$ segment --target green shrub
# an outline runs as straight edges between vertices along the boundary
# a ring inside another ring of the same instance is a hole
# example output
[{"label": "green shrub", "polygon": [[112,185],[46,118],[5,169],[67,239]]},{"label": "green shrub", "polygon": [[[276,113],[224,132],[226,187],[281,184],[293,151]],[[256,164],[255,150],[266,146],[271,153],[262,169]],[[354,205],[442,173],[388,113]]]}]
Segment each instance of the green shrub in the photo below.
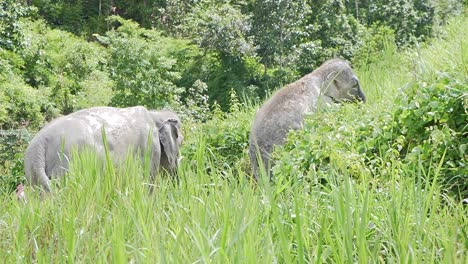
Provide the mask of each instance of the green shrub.
[{"label": "green shrub", "polygon": [[192,13],[186,17],[184,29],[188,35],[190,35],[197,44],[208,51],[214,52],[221,57],[228,57],[234,59],[240,59],[245,56],[252,55],[255,50],[253,43],[253,39],[248,34],[251,29],[251,23],[248,15],[243,14],[239,8],[228,3],[224,3],[218,4],[206,2],[200,2],[194,9]]},{"label": "green shrub", "polygon": [[25,128],[18,130],[0,130],[0,196],[2,192],[9,193],[15,190],[16,186],[20,183],[24,181],[23,161],[24,151],[32,137]]},{"label": "green shrub", "polygon": [[32,129],[36,129],[42,125],[44,121],[44,117],[41,111],[42,106],[45,105],[45,97],[29,85],[25,84],[18,72],[19,66],[24,63],[20,58],[11,53],[0,48],[0,194],[12,192],[18,184],[24,180],[23,165],[23,153],[28,144],[31,137],[25,127]]},{"label": "green shrub", "polygon": [[387,54],[395,53],[397,48],[395,42],[394,30],[391,29],[387,26],[379,26],[375,24],[366,29],[363,35],[363,44],[356,52],[352,60],[353,62],[353,67],[357,68],[361,66],[368,65],[377,61],[381,60]]},{"label": "green shrub", "polygon": [[[44,21],[39,20],[37,21],[23,21],[22,25],[26,40],[25,48],[18,52],[25,62],[23,72],[23,77],[27,83],[38,90],[43,94],[49,97],[51,102],[52,112],[58,112],[63,114],[67,114],[77,110],[84,106],[93,106],[90,104],[83,104],[84,101],[91,101],[101,104],[110,101],[106,98],[112,95],[110,87],[114,84],[108,81],[107,66],[108,53],[104,48],[94,43],[88,42],[71,34],[60,30],[48,28]],[[101,100],[96,100],[95,94],[105,94],[108,95]],[[96,85],[96,78],[102,79],[102,83]],[[88,92],[92,89],[93,93]]]},{"label": "green shrub", "polygon": [[186,41],[162,36],[161,32],[154,30],[141,29],[138,24],[130,20],[126,20],[117,16],[111,16],[108,20],[111,24],[115,25],[115,29],[107,32],[105,36],[96,36],[103,45],[107,46],[110,54],[109,65],[110,78],[115,84],[114,90],[115,94],[111,101],[111,105],[122,107],[134,105],[142,105],[153,108],[173,107],[180,103],[181,94],[186,90],[182,87],[177,87],[176,82],[182,77],[180,72],[185,67],[177,67],[178,60],[183,61],[190,61],[190,58],[184,58],[184,53],[179,50],[187,51],[187,56],[189,57],[197,53],[191,50],[192,46]]},{"label": "green shrub", "polygon": [[28,126],[32,128],[36,128],[43,124],[44,118],[41,112],[41,107],[44,102],[44,98],[38,92],[38,91],[23,83],[21,81],[17,76],[12,79],[10,79],[8,83],[0,83],[0,102],[2,102],[2,106],[0,106],[0,127],[7,128],[16,128]]},{"label": "green shrub", "polygon": [[311,179],[315,181],[322,178],[326,178],[331,168],[337,169],[359,178],[365,167],[365,155],[361,155],[363,151],[360,139],[362,133],[369,131],[361,128],[365,125],[372,125],[359,121],[361,117],[364,121],[371,114],[362,109],[354,109],[355,107],[351,105],[346,105],[340,106],[332,105],[332,106],[321,108],[315,113],[306,119],[304,126],[304,130],[293,131],[289,133],[287,142],[284,146],[275,148],[273,157],[278,160],[273,169],[275,176],[288,178],[291,177],[299,178],[300,181]]},{"label": "green shrub", "polygon": [[91,72],[83,79],[78,83],[82,88],[78,95],[76,99],[76,108],[81,109],[97,106],[102,106],[109,105],[114,94],[112,89],[114,86],[114,82],[110,79],[109,74],[105,71],[95,69]]},{"label": "green shrub", "polygon": [[5,49],[14,51],[21,48],[23,45],[23,33],[21,29],[19,18],[24,17],[33,12],[33,8],[25,6],[18,1],[14,0],[2,0],[0,3],[0,47]]},{"label": "green shrub", "polygon": [[388,26],[395,31],[395,38],[397,46],[403,46],[413,44],[419,40],[424,40],[431,36],[433,28],[434,18],[434,8],[431,2],[427,1],[403,0],[394,0],[386,1],[378,0],[376,1],[372,1],[368,6],[369,10],[366,18],[368,23],[372,24],[377,23]]},{"label": "green shrub", "polygon": [[459,15],[463,10],[463,1],[457,0],[436,0],[431,3],[433,3],[434,11],[434,23],[436,26],[445,25],[449,18],[454,16],[455,15]]},{"label": "green shrub", "polygon": [[[185,127],[185,134],[191,133],[185,138],[188,139],[184,142],[183,153],[191,160],[202,143],[205,147],[206,153],[204,153],[214,164],[220,171],[237,168],[244,170],[248,170],[247,157],[248,140],[251,123],[252,115],[250,108],[240,102],[233,90],[231,90],[230,106],[229,113],[222,112],[219,105],[215,104],[212,113],[211,119],[204,123],[200,123],[191,127],[188,123]],[[203,138],[194,138],[193,135],[203,135]]]},{"label": "green shrub", "polygon": [[28,126],[34,129],[42,125],[44,118],[41,112],[41,108],[45,101],[45,99],[37,90],[26,84],[18,74],[18,68],[22,66],[24,62],[12,53],[4,50],[0,49],[0,128],[5,129],[9,129],[22,128]]},{"label": "green shrub", "polygon": [[424,167],[433,171],[438,170],[437,165],[441,165],[440,180],[462,197],[468,197],[468,183],[466,179],[468,172],[467,156],[468,138],[468,129],[467,125],[468,115],[468,77],[458,78],[442,72],[436,81],[430,84],[419,82],[410,86],[399,100],[400,107],[395,114],[397,125],[397,132],[402,138],[404,144],[402,153],[409,164],[415,165],[421,163]]},{"label": "green shrub", "polygon": [[210,112],[210,108],[208,103],[207,86],[203,81],[197,80],[187,91],[184,100],[184,105],[177,111],[182,119],[184,119],[184,122],[205,122],[211,117]]}]

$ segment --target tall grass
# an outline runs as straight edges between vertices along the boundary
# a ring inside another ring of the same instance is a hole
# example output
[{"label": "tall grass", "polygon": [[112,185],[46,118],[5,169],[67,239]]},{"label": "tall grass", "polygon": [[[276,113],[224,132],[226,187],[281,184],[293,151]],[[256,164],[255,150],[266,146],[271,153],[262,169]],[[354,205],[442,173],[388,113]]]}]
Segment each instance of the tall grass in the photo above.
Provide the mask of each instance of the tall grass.
[{"label": "tall grass", "polygon": [[[326,184],[304,185],[294,179],[286,180],[278,179],[274,184],[265,179],[257,184],[250,182],[242,167],[217,168],[217,154],[207,155],[206,135],[201,133],[185,135],[197,146],[192,155],[185,155],[176,179],[160,174],[153,183],[149,181],[148,163],[131,156],[118,167],[114,167],[109,154],[104,161],[91,152],[85,151],[76,156],[66,177],[57,183],[49,196],[27,188],[27,202],[17,201],[13,195],[0,197],[0,256],[3,263],[105,263],[295,263],[466,263],[468,207],[444,195],[437,184],[438,170],[428,171],[423,167],[401,172],[395,169],[386,185],[375,181],[363,172],[362,180],[356,181],[345,173],[330,169]],[[397,89],[413,78],[455,64],[466,70],[467,33],[462,29],[468,22],[466,17],[448,26],[447,37],[417,51],[417,56],[390,54],[372,67],[358,71],[369,98],[369,107],[378,111],[388,107],[389,97],[395,97]],[[455,48],[458,44],[452,40],[464,35],[463,48]],[[439,60],[430,58],[435,55],[445,55]],[[408,58],[413,58],[414,64],[407,64]],[[393,160],[385,160],[391,166]],[[459,56],[464,56],[460,63]]]},{"label": "tall grass", "polygon": [[307,188],[296,182],[288,182],[281,188],[266,181],[254,187],[241,172],[231,171],[229,177],[241,177],[237,180],[226,179],[216,169],[209,174],[199,169],[199,165],[206,166],[210,160],[200,156],[185,162],[180,168],[178,181],[162,176],[156,179],[154,191],[150,194],[142,163],[130,157],[115,173],[92,153],[82,153],[73,163],[65,186],[53,189],[53,194],[40,198],[38,194],[29,190],[27,203],[19,202],[9,197],[3,197],[0,225],[0,252],[5,263],[24,262],[102,262],[123,263],[168,262],[172,263],[217,262],[267,263],[276,262],[334,262],[338,263],[355,262],[363,263],[376,262],[429,263],[435,262],[462,263],[466,257],[466,238],[467,208],[442,195],[434,181],[424,181],[428,175],[421,175],[421,181],[400,177],[387,186],[374,186],[371,181],[353,182],[351,178],[331,170],[329,184]]}]

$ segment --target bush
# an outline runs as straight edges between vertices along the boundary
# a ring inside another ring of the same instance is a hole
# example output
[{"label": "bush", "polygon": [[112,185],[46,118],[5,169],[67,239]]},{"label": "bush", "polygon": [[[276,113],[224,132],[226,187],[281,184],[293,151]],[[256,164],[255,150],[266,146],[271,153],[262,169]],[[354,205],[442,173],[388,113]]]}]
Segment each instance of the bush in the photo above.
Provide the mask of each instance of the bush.
[{"label": "bush", "polygon": [[[23,71],[23,77],[27,83],[42,93],[50,98],[52,111],[67,114],[80,109],[78,102],[83,106],[92,106],[81,102],[88,100],[88,96],[92,97],[96,94],[104,94],[111,95],[110,90],[112,83],[108,81],[107,70],[106,66],[108,57],[106,50],[95,43],[90,43],[71,34],[60,30],[48,28],[42,20],[37,21],[24,21],[22,25],[24,32],[26,41],[25,48],[18,52],[24,60],[25,64]],[[87,85],[95,85],[96,76],[103,80],[99,85],[90,87]],[[96,102],[100,104],[109,101],[104,98]],[[93,93],[88,92],[89,89],[93,89]],[[89,101],[96,101],[95,98]]]},{"label": "bush", "polygon": [[184,106],[178,109],[179,116],[186,122],[192,122],[190,123],[199,122],[203,122],[207,121],[210,117],[210,108],[208,103],[207,86],[204,82],[198,80],[187,90],[184,100]]},{"label": "bush", "polygon": [[213,163],[218,169],[223,170],[232,169],[236,167],[247,170],[247,154],[248,140],[252,116],[252,112],[243,104],[239,101],[235,93],[231,89],[230,106],[229,113],[222,112],[219,105],[215,104],[214,106],[212,118],[205,123],[190,127],[186,127],[186,133],[203,135],[203,138],[185,137],[190,139],[184,143],[183,153],[189,156],[189,160],[196,160],[191,157],[195,155],[198,148],[200,150],[200,144],[204,144],[206,153],[203,154],[208,156]]},{"label": "bush", "polygon": [[345,6],[345,1],[339,0],[326,0],[323,5],[319,9],[315,18],[315,23],[311,29],[315,36],[321,40],[321,45],[323,49],[317,61],[324,61],[332,57],[339,56],[348,59],[352,58],[356,50],[361,44],[361,32],[364,28],[363,27],[352,14],[349,14]]},{"label": "bush", "polygon": [[25,128],[18,130],[0,130],[0,195],[2,192],[9,193],[15,190],[16,186],[20,183],[24,181],[23,162],[24,150],[32,137]]},{"label": "bush", "polygon": [[395,31],[396,43],[399,46],[403,46],[413,44],[419,40],[424,40],[431,36],[433,28],[434,18],[434,9],[431,3],[427,1],[409,0],[395,0],[385,1],[379,0],[370,2],[368,16],[367,14],[368,23],[372,24],[377,23],[388,26]]},{"label": "bush", "polygon": [[466,151],[468,146],[468,129],[466,121],[468,120],[468,78],[464,77],[460,79],[445,73],[441,73],[436,81],[431,84],[422,82],[416,83],[406,89],[405,93],[399,101],[400,107],[395,114],[398,129],[396,131],[402,138],[404,144],[402,146],[405,151],[401,153],[409,164],[417,165],[421,162],[424,168],[435,172],[440,164],[440,179],[443,184],[464,197],[468,197],[468,183],[466,179],[468,172],[467,155]]},{"label": "bush", "polygon": [[109,74],[105,71],[97,70],[93,70],[90,74],[78,83],[83,88],[78,94],[76,101],[76,108],[81,109],[97,106],[104,106],[109,105],[113,96],[113,92],[114,82],[110,79]]},{"label": "bush", "polygon": [[116,26],[115,30],[108,31],[105,36],[96,36],[100,42],[108,47],[110,53],[109,68],[110,78],[115,84],[114,90],[115,94],[111,101],[111,105],[122,107],[137,105],[143,105],[153,109],[167,107],[174,107],[181,103],[181,95],[186,89],[175,84],[181,77],[181,71],[185,68],[177,64],[178,60],[183,62],[189,61],[180,50],[187,52],[186,56],[189,57],[195,54],[191,46],[187,41],[164,37],[159,31],[140,28],[137,23],[117,16],[112,16],[107,20]]},{"label": "bush", "polygon": [[23,33],[21,30],[20,23],[19,21],[21,17],[24,17],[33,12],[32,8],[27,7],[15,0],[4,0],[0,2],[0,48],[11,50],[15,51],[23,46]]},{"label": "bush", "polygon": [[436,26],[440,26],[445,24],[451,16],[458,15],[462,12],[463,8],[463,1],[457,0],[437,0],[433,2],[435,19],[434,17],[434,23]]},{"label": "bush", "polygon": [[365,154],[369,147],[362,141],[373,135],[372,130],[378,127],[377,120],[370,120],[369,123],[359,120],[365,120],[373,115],[363,109],[355,109],[355,105],[331,105],[331,106],[319,108],[317,112],[305,119],[304,130],[293,131],[289,133],[287,141],[284,146],[275,148],[273,156],[277,160],[276,165],[272,168],[276,178],[281,177],[290,178],[291,176],[297,178],[301,181],[307,180],[317,181],[321,179],[326,179],[330,169],[335,169],[348,174],[359,179],[364,171],[371,172],[365,167],[366,161]]},{"label": "bush", "polygon": [[353,62],[353,67],[357,68],[361,66],[368,65],[383,59],[385,54],[390,54],[395,53],[397,48],[395,44],[395,38],[394,31],[387,26],[379,26],[375,24],[370,27],[366,29],[363,35],[363,44],[356,52],[352,60]]},{"label": "bush", "polygon": [[8,51],[2,50],[0,47],[0,128],[7,129],[11,129],[22,128],[28,126],[34,129],[42,125],[44,118],[41,112],[41,106],[45,103],[45,99],[37,90],[26,84],[18,74],[18,68],[22,66],[24,62],[14,54]]}]

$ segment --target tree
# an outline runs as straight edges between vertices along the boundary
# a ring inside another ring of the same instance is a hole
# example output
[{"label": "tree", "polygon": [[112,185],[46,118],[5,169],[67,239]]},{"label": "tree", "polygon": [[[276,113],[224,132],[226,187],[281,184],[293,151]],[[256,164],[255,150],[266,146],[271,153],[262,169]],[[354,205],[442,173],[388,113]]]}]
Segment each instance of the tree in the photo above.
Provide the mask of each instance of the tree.
[{"label": "tree", "polygon": [[2,0],[0,3],[0,47],[9,50],[16,50],[22,46],[23,36],[20,28],[20,24],[19,19],[28,15],[31,9],[25,6],[19,2],[15,0]]},{"label": "tree", "polygon": [[157,8],[157,12],[158,16],[155,21],[155,25],[159,26],[160,29],[165,31],[169,33],[173,36],[184,36],[183,26],[186,19],[193,11],[194,8],[199,1],[195,0],[163,0]]},{"label": "tree", "polygon": [[177,42],[182,42],[179,46],[184,45],[186,50],[188,45],[187,41],[179,40],[163,37],[159,31],[140,28],[137,23],[117,16],[110,16],[108,22],[120,25],[114,30],[110,31],[104,36],[97,36],[101,43],[105,43],[108,47],[110,52],[110,56],[109,69],[111,78],[115,84],[115,95],[112,99],[111,105],[122,107],[136,105],[143,105],[154,109],[173,106],[180,101],[180,96],[185,89],[175,86],[175,82],[180,78],[180,72],[177,71],[176,66],[177,60],[172,56],[173,48]]},{"label": "tree", "polygon": [[229,57],[239,59],[247,55],[252,55],[255,50],[252,39],[249,35],[251,27],[249,16],[242,13],[238,7],[225,3],[221,4],[211,3],[207,1],[196,6],[185,23],[186,32],[190,32],[191,37],[197,42],[199,46],[207,50],[215,53],[221,57]]},{"label": "tree", "polygon": [[265,68],[265,74],[269,67],[273,67],[277,65],[281,68],[286,67],[291,56],[292,50],[299,42],[304,33],[304,19],[310,11],[310,9],[305,0],[296,1],[280,0],[258,0],[253,3],[252,9],[253,11],[253,27],[252,34],[254,35],[258,53]]},{"label": "tree", "polygon": [[[254,58],[255,52],[255,48],[252,37],[250,34],[251,27],[250,16],[241,12],[242,5],[234,5],[227,2],[221,3],[211,0],[202,1],[194,7],[193,11],[187,18],[184,23],[184,31],[187,36],[191,38],[204,50],[207,57],[212,57],[216,60],[210,67],[210,79],[205,81],[208,85],[209,94],[212,101],[217,101],[226,110],[228,106],[228,96],[226,91],[233,89],[239,94],[244,94],[246,87],[250,85],[256,73],[255,68],[256,62]],[[254,68],[249,68],[252,64]]]},{"label": "tree", "polygon": [[[355,17],[364,25],[368,27],[376,24],[384,26],[388,26],[395,31],[396,42],[399,46],[411,44],[419,38],[423,39],[429,36],[432,32],[435,14],[435,7],[446,0],[435,0],[431,1],[421,0],[378,0],[372,1],[367,0],[363,1],[359,1],[356,9],[356,4],[352,2],[346,2],[348,9],[352,10],[353,14],[357,14]],[[454,0],[455,3],[460,1]]]},{"label": "tree", "polygon": [[317,15],[315,18],[313,31],[314,35],[320,39],[322,43],[322,47],[326,50],[326,57],[338,55],[348,59],[352,57],[355,47],[360,42],[360,32],[361,26],[358,21],[354,18],[353,14],[347,11],[344,0],[326,0],[318,10]]}]

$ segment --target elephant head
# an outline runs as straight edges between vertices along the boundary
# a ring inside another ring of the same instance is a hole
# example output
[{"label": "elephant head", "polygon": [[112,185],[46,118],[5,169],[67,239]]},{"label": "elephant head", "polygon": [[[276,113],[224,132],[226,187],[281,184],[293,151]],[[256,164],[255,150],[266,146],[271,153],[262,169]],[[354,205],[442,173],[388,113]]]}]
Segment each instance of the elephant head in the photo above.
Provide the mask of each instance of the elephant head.
[{"label": "elephant head", "polygon": [[163,168],[167,171],[171,173],[175,173],[180,160],[180,155],[179,151],[183,140],[183,138],[180,127],[181,123],[179,117],[172,111],[163,110],[161,111],[150,111],[152,118],[155,123],[159,133],[159,137],[161,148],[161,159],[160,163]]},{"label": "elephant head", "polygon": [[326,87],[322,87],[323,93],[325,97],[329,98],[329,101],[337,103],[346,102],[357,102],[355,101],[365,102],[366,98],[361,88],[360,83],[357,77],[353,72],[351,68],[347,62],[343,61],[335,61],[333,65],[334,69],[329,72],[326,76],[326,78],[323,84]]}]

